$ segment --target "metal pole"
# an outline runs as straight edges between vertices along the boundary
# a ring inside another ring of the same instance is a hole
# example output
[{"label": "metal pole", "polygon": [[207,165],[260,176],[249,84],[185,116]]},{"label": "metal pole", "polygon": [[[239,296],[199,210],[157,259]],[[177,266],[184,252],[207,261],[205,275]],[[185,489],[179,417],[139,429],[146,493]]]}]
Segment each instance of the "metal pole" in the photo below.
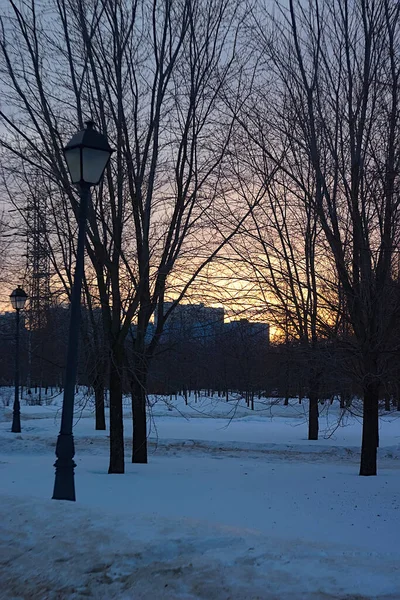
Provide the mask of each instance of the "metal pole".
[{"label": "metal pole", "polygon": [[15,370],[15,393],[13,409],[13,416],[12,427],[11,431],[14,433],[20,433],[21,431],[20,411],[19,390],[19,336],[20,314],[20,309],[16,309],[16,343]]},{"label": "metal pole", "polygon": [[90,192],[89,186],[82,185],[80,189],[80,206],[78,220],[78,237],[76,263],[73,286],[71,296],[71,308],[65,381],[60,432],[57,440],[56,451],[57,460],[54,465],[56,469],[53,494],[52,499],[75,501],[74,469],[76,465],[73,459],[75,454],[72,430],[73,425],[74,398],[78,361],[78,350],[80,323],[80,307],[81,289],[84,270],[84,254],[86,222]]}]

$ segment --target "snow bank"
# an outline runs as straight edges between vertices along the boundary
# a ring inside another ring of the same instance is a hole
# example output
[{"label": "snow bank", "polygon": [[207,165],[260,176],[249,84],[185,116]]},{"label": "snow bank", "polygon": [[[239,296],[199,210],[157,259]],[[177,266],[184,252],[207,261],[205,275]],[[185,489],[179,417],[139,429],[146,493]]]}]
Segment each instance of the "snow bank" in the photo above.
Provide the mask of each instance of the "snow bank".
[{"label": "snow bank", "polygon": [[160,404],[151,421],[150,460],[148,465],[130,464],[131,419],[126,411],[126,475],[108,475],[108,432],[95,432],[90,408],[76,412],[75,430],[77,503],[50,501],[54,478],[54,451],[59,425],[59,405],[22,407],[22,435],[10,434],[11,414],[9,407],[0,411],[0,600],[114,600],[400,600],[400,571],[397,564],[400,525],[398,444],[400,437],[400,421],[395,413],[381,421],[380,475],[374,479],[357,477],[361,426],[357,415],[348,415],[333,432],[339,414],[336,407],[321,415],[322,440],[308,442],[303,411],[296,405],[265,408],[274,414],[250,414],[245,407],[241,416],[232,420],[222,405],[209,398],[217,416],[212,419],[207,412],[189,419],[179,398],[177,410],[169,410],[165,403]]},{"label": "snow bank", "polygon": [[383,562],[376,552],[351,549],[325,541],[310,544],[300,540],[286,541],[238,527],[222,527],[183,518],[145,517],[133,511],[128,519],[115,517],[108,513],[67,503],[5,496],[0,510],[2,522],[0,556],[1,597],[10,600],[22,599],[37,600],[76,600],[84,598],[134,600],[318,600],[354,598],[396,599],[399,582],[394,557],[388,554]]}]

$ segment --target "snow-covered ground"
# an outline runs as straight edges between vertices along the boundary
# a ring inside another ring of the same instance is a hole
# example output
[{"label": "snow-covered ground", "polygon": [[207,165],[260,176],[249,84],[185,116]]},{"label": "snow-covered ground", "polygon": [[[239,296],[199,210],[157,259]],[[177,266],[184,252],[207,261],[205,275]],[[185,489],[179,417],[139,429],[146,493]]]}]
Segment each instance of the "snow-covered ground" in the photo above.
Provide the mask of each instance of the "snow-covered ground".
[{"label": "snow-covered ground", "polygon": [[22,406],[22,435],[10,434],[11,407],[0,408],[0,599],[58,600],[91,598],[133,600],[247,600],[329,600],[400,599],[400,571],[397,559],[400,529],[400,419],[395,411],[381,419],[379,477],[357,477],[361,428],[357,415],[345,414],[337,427],[340,412],[336,405],[321,407],[321,440],[307,442],[306,403],[285,407],[265,399],[256,403],[256,411],[249,411],[245,404],[205,398],[186,406],[182,399],[156,402],[152,409],[149,465],[131,465],[129,451],[132,434],[128,403],[126,407],[126,475],[108,475],[108,432],[95,432],[91,404],[76,410],[76,503],[52,501],[54,449],[60,417],[60,397],[48,406]]}]

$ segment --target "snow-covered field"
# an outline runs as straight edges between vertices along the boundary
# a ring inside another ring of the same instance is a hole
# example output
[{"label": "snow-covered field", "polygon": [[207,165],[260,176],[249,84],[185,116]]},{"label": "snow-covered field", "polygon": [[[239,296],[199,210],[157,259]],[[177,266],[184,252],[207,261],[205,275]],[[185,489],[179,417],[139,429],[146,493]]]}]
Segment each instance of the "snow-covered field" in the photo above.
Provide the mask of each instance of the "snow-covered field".
[{"label": "snow-covered field", "polygon": [[357,477],[361,428],[358,415],[346,414],[340,420],[337,405],[321,407],[320,441],[307,442],[306,403],[286,407],[263,398],[251,412],[245,404],[204,397],[186,407],[182,398],[166,402],[159,399],[151,409],[149,465],[130,464],[132,428],[128,402],[126,409],[126,475],[108,475],[108,432],[95,432],[91,403],[77,409],[75,429],[77,503],[52,501],[54,449],[59,427],[61,397],[48,406],[22,406],[22,435],[10,434],[11,407],[0,408],[0,599],[62,600],[66,599],[177,600],[332,600],[400,600],[400,569],[397,564],[400,533],[400,413],[393,412],[382,417],[380,433],[380,469],[378,477],[363,478]]}]

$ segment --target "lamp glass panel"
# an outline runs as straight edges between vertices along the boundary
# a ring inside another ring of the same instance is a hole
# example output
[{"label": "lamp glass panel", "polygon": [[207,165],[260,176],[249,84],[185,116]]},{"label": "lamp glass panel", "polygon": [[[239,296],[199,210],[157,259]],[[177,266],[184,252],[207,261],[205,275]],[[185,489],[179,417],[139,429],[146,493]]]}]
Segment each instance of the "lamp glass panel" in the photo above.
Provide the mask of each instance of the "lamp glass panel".
[{"label": "lamp glass panel", "polygon": [[11,305],[15,310],[19,310],[23,309],[27,300],[27,295],[22,289],[18,288],[14,290],[10,296]]},{"label": "lamp glass panel", "polygon": [[97,184],[101,178],[110,156],[110,152],[103,150],[88,148],[83,148],[82,153],[83,174],[82,179],[85,183],[92,184]]},{"label": "lamp glass panel", "polygon": [[16,303],[15,309],[20,310],[24,308],[27,298],[26,296],[15,296],[15,305]]},{"label": "lamp glass panel", "polygon": [[81,163],[80,156],[81,148],[74,148],[72,149],[67,149],[64,153],[71,179],[74,184],[78,183],[82,180],[81,173]]}]

